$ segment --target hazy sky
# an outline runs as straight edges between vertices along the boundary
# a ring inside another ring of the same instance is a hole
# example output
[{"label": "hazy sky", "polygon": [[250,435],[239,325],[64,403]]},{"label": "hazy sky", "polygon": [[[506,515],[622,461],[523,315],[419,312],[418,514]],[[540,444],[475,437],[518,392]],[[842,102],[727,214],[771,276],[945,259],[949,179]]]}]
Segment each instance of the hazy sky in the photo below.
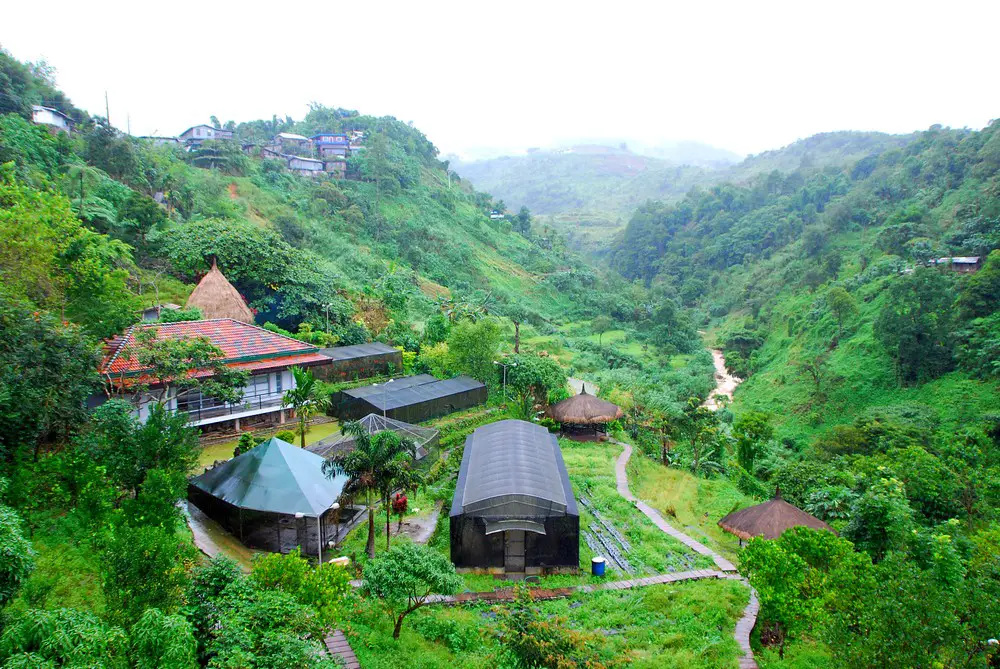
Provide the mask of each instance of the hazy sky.
[{"label": "hazy sky", "polygon": [[921,2],[799,0],[795,2],[565,2],[337,2],[129,2],[6,3],[0,15],[0,44],[21,60],[44,58],[57,69],[57,82],[78,106],[103,115],[106,89],[113,123],[124,130],[129,115],[133,134],[176,134],[210,116],[240,121],[286,114],[301,119],[310,100],[413,122],[445,153],[497,152],[560,144],[587,137],[623,137],[647,143],[694,139],[745,154],[776,148],[817,132],[847,129],[906,132],[934,125],[981,127],[1000,114],[995,30],[1000,20],[1000,0]]}]

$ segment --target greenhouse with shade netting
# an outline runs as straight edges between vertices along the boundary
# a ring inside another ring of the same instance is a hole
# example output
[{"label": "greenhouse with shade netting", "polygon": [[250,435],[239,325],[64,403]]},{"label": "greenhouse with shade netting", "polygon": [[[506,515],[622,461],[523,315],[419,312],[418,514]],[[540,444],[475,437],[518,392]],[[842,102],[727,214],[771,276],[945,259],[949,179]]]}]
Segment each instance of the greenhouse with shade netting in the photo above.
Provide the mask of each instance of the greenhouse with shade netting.
[{"label": "greenhouse with shade netting", "polygon": [[467,438],[450,513],[451,558],[457,569],[530,574],[576,572],[579,564],[579,513],[557,439],[542,426],[518,420],[505,420],[478,428]]},{"label": "greenhouse with shade netting", "polygon": [[[416,447],[416,460],[422,460],[430,453],[436,452],[439,439],[439,431],[432,428],[414,425],[383,416],[379,414],[369,414],[358,421],[366,434],[372,435],[384,431],[391,431],[413,442]],[[307,450],[328,459],[338,453],[353,450],[355,443],[355,436],[350,434],[338,434],[321,440],[311,445],[307,446]]]}]

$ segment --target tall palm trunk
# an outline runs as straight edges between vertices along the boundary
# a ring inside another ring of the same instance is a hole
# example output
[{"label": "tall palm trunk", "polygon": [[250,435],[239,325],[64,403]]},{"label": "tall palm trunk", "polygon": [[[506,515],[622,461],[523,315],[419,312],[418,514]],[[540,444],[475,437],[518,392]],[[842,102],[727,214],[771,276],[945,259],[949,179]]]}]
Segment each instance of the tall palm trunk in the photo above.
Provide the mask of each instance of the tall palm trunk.
[{"label": "tall palm trunk", "polygon": [[375,539],[374,535],[375,529],[375,524],[374,511],[370,494],[368,495],[368,509],[369,519],[368,536],[366,549],[369,559],[374,559],[375,555]]},{"label": "tall palm trunk", "polygon": [[391,505],[390,501],[391,492],[386,497],[384,502],[386,510],[386,549],[389,550],[390,546],[390,533],[391,511]]}]

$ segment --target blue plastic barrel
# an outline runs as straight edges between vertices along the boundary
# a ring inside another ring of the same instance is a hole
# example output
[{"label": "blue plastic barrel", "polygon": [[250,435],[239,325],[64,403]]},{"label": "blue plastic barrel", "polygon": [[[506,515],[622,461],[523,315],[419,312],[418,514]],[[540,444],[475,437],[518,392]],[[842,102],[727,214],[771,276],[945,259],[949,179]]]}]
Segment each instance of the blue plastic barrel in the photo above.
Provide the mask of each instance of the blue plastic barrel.
[{"label": "blue plastic barrel", "polygon": [[595,576],[602,577],[605,575],[606,563],[603,557],[598,556],[592,559],[592,575]]}]

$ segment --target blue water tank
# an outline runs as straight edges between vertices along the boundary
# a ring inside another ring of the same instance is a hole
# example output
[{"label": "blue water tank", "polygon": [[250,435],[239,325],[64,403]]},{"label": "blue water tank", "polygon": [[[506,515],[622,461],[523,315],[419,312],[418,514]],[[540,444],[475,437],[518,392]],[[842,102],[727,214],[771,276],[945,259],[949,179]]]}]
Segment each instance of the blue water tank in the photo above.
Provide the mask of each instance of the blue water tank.
[{"label": "blue water tank", "polygon": [[598,556],[592,559],[592,575],[595,576],[602,577],[605,575],[606,563],[603,557]]}]

